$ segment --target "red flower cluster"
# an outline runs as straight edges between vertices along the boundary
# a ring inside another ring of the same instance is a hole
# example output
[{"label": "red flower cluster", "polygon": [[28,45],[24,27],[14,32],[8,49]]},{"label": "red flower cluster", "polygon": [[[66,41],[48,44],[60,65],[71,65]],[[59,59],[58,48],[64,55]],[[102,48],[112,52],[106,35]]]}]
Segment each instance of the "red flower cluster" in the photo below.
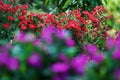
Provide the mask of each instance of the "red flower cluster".
[{"label": "red flower cluster", "polygon": [[11,16],[6,17],[9,19],[7,20],[14,21],[14,18]]},{"label": "red flower cluster", "polygon": [[9,28],[9,24],[5,23],[3,25],[4,28]]},{"label": "red flower cluster", "polygon": [[[14,20],[14,17],[13,16],[18,16],[18,15],[26,15],[28,7],[27,5],[16,5],[16,6],[14,5],[15,3],[12,4],[6,4],[6,3],[2,2],[2,0],[0,0],[0,9],[3,14],[12,14],[7,16],[7,18],[9,21],[12,21],[12,22],[9,23],[9,22],[7,22],[8,25],[11,25]],[[4,26],[2,27],[9,28]],[[12,15],[12,16],[11,16]],[[7,20],[6,20],[7,21]],[[6,23],[5,24],[6,24]],[[3,24],[4,25],[4,24]]]},{"label": "red flower cluster", "polygon": [[[45,13],[37,13],[31,12],[29,11],[29,7],[26,5],[17,5],[15,6],[11,4],[6,4],[1,1],[3,0],[0,0],[0,10],[4,12],[2,13],[8,13],[12,14],[12,16],[8,15],[7,18],[10,22],[11,20],[10,24],[5,22],[5,25],[3,22],[3,27],[8,28],[9,28],[9,24],[10,26],[13,21],[14,21],[14,17],[18,18],[15,20],[19,20],[18,23],[19,28],[23,30],[27,30],[30,29],[35,30],[35,31],[40,29],[44,27],[44,26],[53,25],[59,28],[60,29],[67,29],[72,31],[74,35],[75,38],[80,39],[80,41],[84,41],[85,40],[81,37],[87,35],[92,35],[95,39],[98,36],[102,36],[104,37],[106,33],[105,34],[106,29],[105,26],[102,21],[106,21],[104,20],[106,19],[102,18],[106,16],[100,15],[107,11],[105,9],[103,6],[97,6],[91,11],[82,11],[80,8],[76,10],[69,10],[71,11],[61,13],[57,15]],[[90,29],[88,29],[89,27],[87,26],[90,26]]]}]

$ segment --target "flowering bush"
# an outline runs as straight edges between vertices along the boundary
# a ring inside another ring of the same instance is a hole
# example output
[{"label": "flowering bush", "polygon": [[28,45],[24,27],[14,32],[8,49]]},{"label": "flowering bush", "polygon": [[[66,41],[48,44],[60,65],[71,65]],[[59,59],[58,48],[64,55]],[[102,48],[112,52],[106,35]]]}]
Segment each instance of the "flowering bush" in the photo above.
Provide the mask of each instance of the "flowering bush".
[{"label": "flowering bush", "polygon": [[[35,80],[41,79],[45,80],[49,78],[50,80],[54,80],[59,79],[59,78],[63,80],[65,79],[74,77],[73,73],[77,75],[78,74],[82,74],[83,71],[84,70],[78,67],[79,71],[76,70],[77,65],[77,64],[81,65],[83,62],[82,63],[83,58],[87,58],[88,57],[83,55],[83,57],[80,56],[75,58],[76,59],[72,58],[76,55],[77,55],[77,47],[74,45],[76,45],[74,41],[66,30],[60,30],[52,26],[48,26],[50,27],[45,28],[43,32],[41,33],[40,38],[36,38],[34,34],[30,33],[25,34],[24,32],[20,32],[16,33],[18,35],[14,37],[14,39],[13,43],[9,43],[5,45],[0,44],[0,69],[1,67],[0,79],[12,79],[12,80],[16,79],[21,80],[21,79],[30,80],[34,79]],[[78,63],[77,61],[80,59],[81,63]],[[87,62],[86,60],[84,64],[88,63]],[[76,61],[76,62],[75,64],[74,61]],[[74,65],[74,66],[72,65],[73,63]],[[76,71],[74,72],[75,69]],[[47,37],[46,35],[47,33]],[[72,72],[69,72],[70,71]],[[67,76],[69,77],[66,77]]]},{"label": "flowering bush", "polygon": [[[104,15],[106,11],[104,7],[102,6],[96,6],[93,10],[89,11],[84,11],[80,9],[75,10],[71,10],[67,12],[64,12],[57,15],[39,12],[38,13],[32,12],[31,12],[29,7],[25,4],[19,4],[19,1],[16,1],[12,0],[6,3],[1,0],[0,2],[0,6],[1,14],[0,12],[1,19],[0,17],[1,24],[0,22],[1,26],[0,38],[8,39],[9,40],[13,39],[16,30],[21,30],[25,32],[34,32],[32,33],[39,35],[37,34],[41,33],[42,29],[47,26],[52,25],[53,25],[60,29],[66,29],[72,32],[72,37],[75,41],[80,47],[81,48],[83,44],[91,43],[95,44],[99,47],[102,48],[103,44],[104,46],[104,41],[107,35],[106,30],[107,32],[108,28],[106,24],[106,20],[105,15]],[[5,16],[2,16],[3,15]]]},{"label": "flowering bush", "polygon": [[30,33],[25,34],[24,32],[18,32],[14,39],[13,43],[9,43],[5,45],[1,44],[0,49],[0,61],[1,73],[0,75],[1,79],[28,79],[32,79],[36,80],[41,79],[45,80],[49,78],[51,80],[58,80],[56,79],[64,80],[68,80],[72,79],[75,80],[79,79],[86,80],[92,79],[99,80],[103,79],[112,80],[119,80],[119,62],[120,56],[119,52],[120,40],[120,33],[116,39],[109,37],[106,42],[106,47],[104,52],[100,51],[95,45],[91,44],[84,45],[84,51],[81,52],[83,53],[77,54],[77,50],[76,43],[72,39],[68,31],[64,30],[57,29],[56,27],[50,26],[45,28],[44,29],[38,39],[34,34]]},{"label": "flowering bush", "polygon": [[[105,5],[106,9],[102,6],[97,6],[91,10],[87,10],[79,8],[75,10],[70,10],[71,6],[68,10],[68,5],[73,5],[71,0],[63,1],[65,0],[59,0],[62,2],[57,4],[62,5],[60,4],[64,3],[63,10],[59,11],[58,12],[59,14],[46,13],[41,10],[35,10],[31,5],[36,5],[31,3],[32,0],[27,1],[30,5],[24,4],[24,1],[16,0],[0,0],[0,69],[1,67],[0,76],[0,80],[40,80],[38,79],[47,80],[103,80],[120,80],[120,67],[119,63],[120,59],[120,34],[117,30],[119,27],[119,11],[115,10],[119,8],[119,4],[115,1],[111,0],[111,2],[107,3],[103,1],[104,6]],[[112,3],[116,7],[109,7]],[[44,0],[47,1],[45,4],[49,4],[49,0]],[[112,30],[107,26],[113,26]],[[106,16],[107,13],[111,16]],[[85,3],[89,3],[89,0]],[[74,3],[78,5],[80,3]],[[70,2],[71,4],[66,5]],[[44,2],[43,0],[39,2]],[[56,0],[55,3],[58,1]],[[77,8],[78,6],[74,7]],[[60,8],[57,10],[62,9]],[[67,11],[63,12],[62,11]]]},{"label": "flowering bush", "polygon": [[[95,80],[106,80],[104,79],[109,80],[119,80],[120,78],[120,74],[119,70],[120,66],[119,64],[120,56],[120,50],[119,52],[120,48],[119,50],[120,46],[119,48],[120,44],[120,33],[119,33],[117,38],[116,39],[111,37],[108,38],[106,42],[106,49],[103,53],[105,54],[100,56],[100,53],[99,55],[98,53],[99,57],[95,56],[97,58],[94,58],[94,56],[90,56],[94,59],[93,60],[97,61],[97,63],[95,62],[90,62],[86,70],[85,74],[83,78],[83,80],[90,80],[88,79]],[[94,55],[94,53],[97,54],[98,52],[96,47],[94,46],[90,46],[92,47],[88,47],[87,49],[89,52],[90,54],[92,51],[92,55]]]}]

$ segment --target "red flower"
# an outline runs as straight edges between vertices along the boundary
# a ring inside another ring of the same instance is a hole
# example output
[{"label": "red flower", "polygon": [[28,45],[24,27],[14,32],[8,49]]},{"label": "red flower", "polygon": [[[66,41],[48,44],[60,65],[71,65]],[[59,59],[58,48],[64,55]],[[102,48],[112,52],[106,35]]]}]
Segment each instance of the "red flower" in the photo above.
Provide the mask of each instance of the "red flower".
[{"label": "red flower", "polygon": [[31,24],[28,26],[32,29],[36,28],[37,27],[33,24]]},{"label": "red flower", "polygon": [[9,28],[9,24],[5,23],[3,25],[4,28]]},{"label": "red flower", "polygon": [[88,32],[87,31],[86,27],[81,27],[81,31],[82,29],[84,32]]},{"label": "red flower", "polygon": [[15,11],[12,7],[11,9],[10,7],[9,12],[14,13],[15,13]]},{"label": "red flower", "polygon": [[21,26],[22,31],[23,30],[26,30],[27,28],[27,26]]},{"label": "red flower", "polygon": [[86,11],[81,12],[85,15],[89,15],[91,14],[87,11]]},{"label": "red flower", "polygon": [[73,20],[69,20],[68,24],[66,26],[67,29],[73,28],[77,30],[80,30],[79,23],[78,22]]},{"label": "red flower", "polygon": [[20,7],[23,9],[28,9],[29,7],[25,4]]},{"label": "red flower", "polygon": [[14,18],[12,16],[8,16],[7,19],[11,21],[14,21]]}]

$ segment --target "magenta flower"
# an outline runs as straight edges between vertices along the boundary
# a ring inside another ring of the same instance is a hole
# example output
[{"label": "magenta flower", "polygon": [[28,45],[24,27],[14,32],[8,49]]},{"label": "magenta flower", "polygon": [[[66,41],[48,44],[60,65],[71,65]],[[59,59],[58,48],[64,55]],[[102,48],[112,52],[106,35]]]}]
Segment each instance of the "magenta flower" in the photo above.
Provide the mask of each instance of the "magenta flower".
[{"label": "magenta flower", "polygon": [[0,63],[3,64],[8,64],[9,63],[8,60],[9,62],[9,57],[8,53],[4,52],[5,53],[1,53],[0,56]]},{"label": "magenta flower", "polygon": [[20,32],[15,36],[14,40],[16,41],[25,42],[33,42],[35,39],[35,35],[31,33],[27,34],[23,33],[24,32]]},{"label": "magenta flower", "polygon": [[114,47],[115,45],[115,39],[110,37],[108,37],[108,39],[106,41],[106,48],[110,49]]},{"label": "magenta flower", "polygon": [[84,72],[85,68],[85,67],[87,64],[89,60],[89,57],[87,55],[83,54],[81,55],[80,55],[72,59],[72,64],[71,64],[73,68],[74,70],[75,68],[75,71],[81,74]]},{"label": "magenta flower", "polygon": [[53,42],[52,35],[55,29],[53,26],[48,26],[47,28],[43,29],[43,30],[40,36],[42,40],[48,43],[52,43]]},{"label": "magenta flower", "polygon": [[33,43],[35,46],[39,46],[40,44],[40,40],[39,39],[35,39]]},{"label": "magenta flower", "polygon": [[69,69],[69,65],[66,63],[62,63],[58,62],[54,64],[53,64],[51,68],[52,71],[56,73],[64,73],[68,71]]},{"label": "magenta flower", "polygon": [[52,78],[54,79],[52,80],[64,80],[60,78],[62,77],[56,76]]},{"label": "magenta flower", "polygon": [[34,53],[28,58],[28,62],[31,66],[36,67],[40,67],[42,63],[42,61],[41,57],[38,53]]},{"label": "magenta flower", "polygon": [[120,59],[120,49],[115,49],[115,50],[112,55],[113,58],[116,59]]},{"label": "magenta flower", "polygon": [[28,34],[26,34],[24,40],[24,42],[33,42],[35,39],[36,38],[34,34],[30,33]]},{"label": "magenta flower", "polygon": [[105,56],[103,53],[98,53],[96,54],[91,56],[93,61],[97,63],[100,63],[104,60]]},{"label": "magenta flower", "polygon": [[120,32],[119,32],[117,37],[117,41],[120,41]]},{"label": "magenta flower", "polygon": [[17,33],[14,39],[16,41],[22,41],[23,42],[25,38],[25,34],[22,32],[18,32],[18,35]]},{"label": "magenta flower", "polygon": [[115,47],[119,48],[120,50],[120,34],[119,32],[116,40]]},{"label": "magenta flower", "polygon": [[15,70],[19,69],[19,60],[16,58],[10,58],[8,63],[7,64],[7,68],[10,70]]},{"label": "magenta flower", "polygon": [[64,62],[68,62],[68,58],[64,53],[60,53],[58,56],[59,60],[63,61]]},{"label": "magenta flower", "polygon": [[120,49],[120,40],[116,40],[115,45],[116,48]]},{"label": "magenta flower", "polygon": [[68,58],[64,53],[60,53],[58,56],[59,60],[64,62],[68,62]]},{"label": "magenta flower", "polygon": [[63,39],[67,39],[69,35],[68,31],[66,30],[61,29],[57,29],[55,33],[58,38]]},{"label": "magenta flower", "polygon": [[87,45],[85,46],[85,50],[86,50],[92,55],[96,54],[98,50],[96,46],[92,44]]},{"label": "magenta flower", "polygon": [[114,76],[115,80],[120,80],[120,69],[118,67],[114,72]]},{"label": "magenta flower", "polygon": [[68,75],[69,74],[60,74],[62,75],[58,75],[54,76],[52,80],[69,80],[67,79]]},{"label": "magenta flower", "polygon": [[75,43],[73,39],[67,39],[66,42],[67,46],[72,47],[76,46],[75,45]]}]

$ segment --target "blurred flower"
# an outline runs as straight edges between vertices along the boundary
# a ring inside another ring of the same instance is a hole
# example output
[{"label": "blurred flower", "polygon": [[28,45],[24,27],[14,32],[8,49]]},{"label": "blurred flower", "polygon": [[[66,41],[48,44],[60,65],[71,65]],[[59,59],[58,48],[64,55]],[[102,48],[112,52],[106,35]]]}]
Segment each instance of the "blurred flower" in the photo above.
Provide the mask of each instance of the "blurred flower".
[{"label": "blurred flower", "polygon": [[6,17],[8,18],[8,20],[14,21],[14,18],[11,16]]},{"label": "blurred flower", "polygon": [[68,62],[68,58],[64,53],[60,53],[58,56],[59,60],[64,62]]},{"label": "blurred flower", "polygon": [[71,47],[75,46],[75,43],[73,39],[67,39],[66,42],[67,46]]},{"label": "blurred flower", "polygon": [[63,80],[61,77],[57,76],[56,76],[52,79],[55,80]]},{"label": "blurred flower", "polygon": [[15,70],[19,69],[19,60],[16,58],[9,58],[9,62],[7,64],[7,68],[10,70]]},{"label": "blurred flower", "polygon": [[27,26],[21,26],[22,31],[23,30],[26,30],[27,28]]},{"label": "blurred flower", "polygon": [[35,35],[33,33],[29,33],[25,35],[24,42],[33,42],[35,39]]},{"label": "blurred flower", "polygon": [[67,30],[61,29],[57,29],[55,33],[57,37],[61,39],[65,39],[69,37],[69,32]]},{"label": "blurred flower", "polygon": [[83,73],[87,64],[89,60],[89,57],[87,55],[83,54],[81,55],[80,55],[72,59],[72,64],[71,64],[75,71],[81,74]]},{"label": "blurred flower", "polygon": [[91,56],[93,61],[97,63],[100,63],[104,60],[105,56],[103,53],[98,53],[96,54]]},{"label": "blurred flower", "polygon": [[108,37],[106,41],[106,48],[110,49],[114,47],[115,43],[115,39],[114,38]]},{"label": "blurred flower", "polygon": [[29,27],[32,29],[38,28],[33,24],[30,24]]},{"label": "blurred flower", "polygon": [[35,46],[39,46],[40,44],[40,39],[35,39],[33,43]]},{"label": "blurred flower", "polygon": [[4,28],[9,28],[10,27],[9,24],[5,23],[3,25]]},{"label": "blurred flower", "polygon": [[51,68],[52,71],[56,73],[64,73],[68,71],[69,69],[69,65],[66,63],[64,63],[60,62],[62,63],[58,62],[54,64],[53,64]]},{"label": "blurred flower", "polygon": [[48,43],[52,43],[53,41],[52,36],[53,30],[54,32],[54,27],[52,26],[50,26],[44,29],[43,30],[40,36],[42,40]]},{"label": "blurred flower", "polygon": [[8,64],[9,62],[9,56],[7,52],[3,52],[5,53],[0,53],[0,64]]},{"label": "blurred flower", "polygon": [[96,54],[98,50],[96,46],[92,44],[87,44],[89,45],[85,45],[85,50],[86,50],[92,55]]},{"label": "blurred flower", "polygon": [[14,40],[12,40],[5,46],[9,49],[13,47],[12,41]]},{"label": "blurred flower", "polygon": [[120,49],[120,33],[118,33],[116,40],[115,47]]},{"label": "blurred flower", "polygon": [[120,49],[115,49],[115,50],[112,55],[113,58],[116,59],[120,59]]},{"label": "blurred flower", "polygon": [[58,75],[54,76],[52,80],[68,80],[67,77],[69,75],[65,74],[60,74],[62,75]]},{"label": "blurred flower", "polygon": [[40,67],[42,63],[42,61],[41,57],[38,53],[34,53],[28,58],[28,62],[31,66],[36,67]]},{"label": "blurred flower", "polygon": [[35,39],[35,35],[31,33],[25,34],[22,32],[18,32],[15,37],[14,39],[15,41],[26,42],[33,42]]},{"label": "blurred flower", "polygon": [[14,40],[17,41],[24,41],[25,35],[23,32],[18,32],[15,37]]},{"label": "blurred flower", "polygon": [[120,80],[120,69],[118,67],[114,72],[114,76],[115,80]]}]

